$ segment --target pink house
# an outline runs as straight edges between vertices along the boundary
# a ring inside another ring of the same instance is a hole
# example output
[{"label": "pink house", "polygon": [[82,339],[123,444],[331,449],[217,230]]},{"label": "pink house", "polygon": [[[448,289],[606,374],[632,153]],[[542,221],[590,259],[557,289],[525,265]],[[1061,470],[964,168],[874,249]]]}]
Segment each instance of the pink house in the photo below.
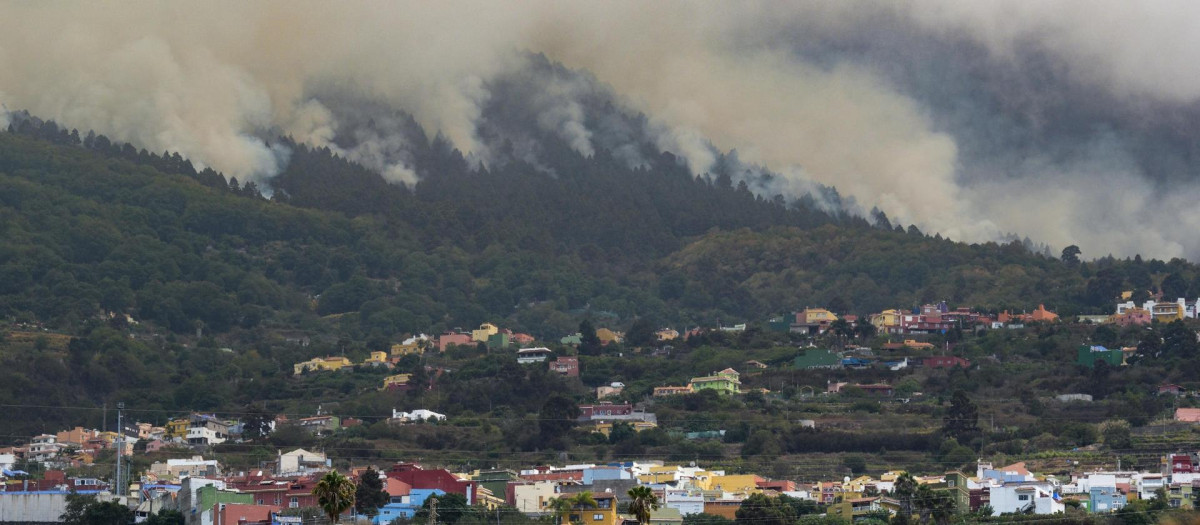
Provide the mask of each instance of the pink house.
[{"label": "pink house", "polygon": [[1122,327],[1148,325],[1152,322],[1152,314],[1150,310],[1139,308],[1130,308],[1123,313],[1112,317],[1112,322],[1117,325]]},{"label": "pink house", "polygon": [[463,345],[467,346],[475,344],[470,334],[452,333],[449,332],[438,336],[438,348],[440,352],[444,352],[449,345]]},{"label": "pink house", "polygon": [[1175,420],[1181,422],[1200,423],[1200,409],[1196,408],[1177,408],[1175,414]]},{"label": "pink house", "polygon": [[928,368],[951,368],[956,367],[969,368],[971,364],[969,360],[956,356],[937,356],[923,359],[923,365]]}]

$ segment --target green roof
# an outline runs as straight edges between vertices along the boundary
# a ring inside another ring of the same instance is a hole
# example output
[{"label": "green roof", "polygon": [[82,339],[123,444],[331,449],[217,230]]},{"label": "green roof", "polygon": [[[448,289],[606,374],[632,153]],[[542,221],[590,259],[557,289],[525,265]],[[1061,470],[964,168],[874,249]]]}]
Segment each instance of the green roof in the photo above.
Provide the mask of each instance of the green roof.
[{"label": "green roof", "polygon": [[836,367],[841,365],[841,358],[835,353],[829,350],[819,349],[808,349],[795,357],[793,365],[796,368]]}]

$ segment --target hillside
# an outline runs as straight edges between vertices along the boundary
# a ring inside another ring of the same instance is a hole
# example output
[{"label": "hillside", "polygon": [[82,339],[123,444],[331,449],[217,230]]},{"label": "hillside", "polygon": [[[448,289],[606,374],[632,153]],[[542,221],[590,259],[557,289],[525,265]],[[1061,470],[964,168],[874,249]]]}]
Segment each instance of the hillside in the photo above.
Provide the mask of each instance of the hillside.
[{"label": "hillside", "polygon": [[[1064,458],[1102,467],[1118,453],[1125,463],[1153,469],[1159,454],[1194,439],[1191,429],[1162,424],[1172,405],[1150,393],[1163,381],[1195,388],[1195,347],[1182,324],[1117,330],[1081,325],[931,336],[935,350],[881,354],[883,360],[929,358],[953,337],[954,354],[975,363],[968,371],[921,368],[818,371],[789,368],[801,345],[845,345],[835,334],[815,338],[763,331],[765,317],[814,304],[858,314],[942,299],[983,310],[1028,309],[1043,302],[1061,312],[1106,311],[1123,288],[1194,296],[1197,267],[1183,261],[1101,260],[1078,263],[1032,254],[1022,243],[968,245],[777,200],[765,201],[724,181],[691,178],[667,155],[654,167],[629,170],[599,154],[553,176],[516,162],[493,170],[472,169],[452,148],[430,147],[445,173],[428,175],[412,190],[385,182],[378,174],[325,151],[288,143],[295,152],[271,199],[168,153],[152,155],[42,124],[0,135],[0,310],[9,324],[0,331],[0,441],[21,444],[36,434],[81,425],[101,428],[116,402],[125,402],[130,418],[160,424],[193,410],[244,419],[279,413],[295,419],[322,411],[363,420],[363,426],[320,439],[290,429],[254,443],[224,445],[213,451],[225,464],[253,466],[279,447],[307,446],[339,451],[342,461],[389,460],[418,456],[445,464],[507,466],[556,461],[560,450],[578,458],[700,459],[732,469],[792,478],[905,468],[923,471],[960,467],[980,454],[1064,469]],[[516,364],[513,352],[467,348],[399,359],[394,370],[367,367],[294,376],[292,365],[315,356],[344,355],[356,363],[410,334],[493,323],[538,337],[562,356],[576,351],[556,342],[583,320],[618,329],[751,321],[747,332],[695,337],[664,354],[621,344],[581,355],[579,380]],[[579,431],[551,436],[542,428],[547,402],[557,394],[579,404],[593,401],[594,388],[617,380],[628,386],[618,400],[650,404],[660,429],[605,438]],[[728,399],[696,394],[661,400],[649,396],[655,386],[677,385],[728,366],[743,370],[743,388],[767,391]],[[1071,365],[1079,343],[1146,348],[1136,366],[1093,370]],[[811,397],[838,381],[891,384],[913,403],[877,401],[857,392]],[[966,392],[982,416],[977,431],[949,432],[942,425],[957,391]],[[394,428],[385,421],[393,409],[427,407],[450,415],[451,424]],[[430,390],[380,391],[384,376],[404,372],[427,381],[441,369]],[[1092,394],[1097,402],[1085,407],[1056,403],[1053,396],[1073,392]],[[1130,422],[1132,439],[1105,435],[1109,419]],[[721,439],[687,439],[685,432],[727,431]],[[885,337],[859,338],[854,343],[881,349]],[[745,368],[750,358],[769,366],[759,373]],[[820,422],[815,432],[797,423],[801,418]]]},{"label": "hillside", "polygon": [[[263,198],[256,187],[227,184],[212,170],[197,171],[176,155],[155,155],[32,120],[0,136],[0,306],[4,319],[79,337],[63,350],[15,338],[6,346],[0,404],[78,407],[83,411],[14,409],[20,434],[99,415],[86,409],[119,400],[151,411],[239,409],[254,401],[277,400],[279,406],[312,411],[323,396],[289,380],[292,364],[317,355],[343,353],[357,360],[408,335],[492,322],[551,341],[576,330],[581,318],[624,331],[638,318],[652,326],[757,321],[807,305],[825,305],[849,314],[943,299],[988,310],[1030,309],[1042,302],[1064,313],[1108,310],[1120,289],[1165,289],[1168,296],[1188,294],[1198,269],[1185,261],[1100,260],[1075,264],[1030,253],[1021,243],[967,245],[808,207],[803,201],[764,200],[724,178],[692,178],[667,154],[645,168],[630,169],[600,153],[588,158],[566,151],[554,176],[517,161],[492,169],[471,169],[458,152],[433,140],[425,167],[430,173],[412,190],[386,183],[378,174],[326,152],[295,145],[291,165],[276,179],[273,199]],[[331,386],[326,395],[341,399],[379,381],[372,374]],[[685,359],[668,379],[706,373],[719,362]],[[377,409],[395,403],[390,397],[367,397]]]}]

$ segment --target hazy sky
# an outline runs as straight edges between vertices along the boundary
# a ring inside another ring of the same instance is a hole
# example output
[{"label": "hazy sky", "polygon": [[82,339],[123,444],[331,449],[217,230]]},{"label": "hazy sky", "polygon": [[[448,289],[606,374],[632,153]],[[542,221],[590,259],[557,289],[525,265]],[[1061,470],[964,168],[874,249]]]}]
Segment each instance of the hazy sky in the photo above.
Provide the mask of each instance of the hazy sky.
[{"label": "hazy sky", "polygon": [[[697,173],[713,163],[711,145],[786,175],[800,189],[812,181],[835,186],[865,208],[882,207],[893,220],[966,241],[989,240],[1009,231],[1058,247],[1078,243],[1086,256],[1200,257],[1200,214],[1194,213],[1200,148],[1200,68],[1200,4],[1185,2],[1052,1],[1042,2],[978,2],[915,0],[906,2],[626,2],[146,3],[0,3],[0,103],[83,129],[89,128],[158,151],[169,149],[242,179],[265,179],[278,171],[288,152],[268,148],[257,135],[271,128],[315,144],[327,144],[343,130],[329,109],[311,97],[314,88],[348,90],[410,111],[429,132],[442,132],[467,152],[485,155],[475,130],[491,79],[521,66],[525,52],[537,52],[572,68],[585,69],[620,95],[627,109],[649,115],[658,146],[681,155]],[[593,148],[598,131],[584,126],[575,85],[546,86],[539,121],[584,154]],[[401,163],[372,165],[397,183],[415,181],[416,174]],[[351,152],[370,165],[373,153],[391,147],[379,136],[369,149]]]}]

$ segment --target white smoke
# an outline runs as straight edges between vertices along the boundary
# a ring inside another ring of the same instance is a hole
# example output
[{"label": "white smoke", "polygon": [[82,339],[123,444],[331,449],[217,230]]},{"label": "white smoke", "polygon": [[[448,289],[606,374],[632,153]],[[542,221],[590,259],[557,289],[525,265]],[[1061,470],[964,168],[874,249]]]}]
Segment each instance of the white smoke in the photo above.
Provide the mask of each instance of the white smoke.
[{"label": "white smoke", "polygon": [[[976,186],[964,185],[956,139],[934,127],[924,107],[898,92],[866,65],[806,62],[790,50],[787,39],[797,32],[868,32],[881,11],[928,33],[975,40],[989,47],[996,60],[1012,59],[1018,46],[1035,45],[1070,64],[1070,75],[1123,95],[1187,103],[1200,97],[1200,71],[1190,66],[1200,60],[1200,7],[1191,3],[1134,3],[1100,0],[1031,3],[912,0],[896,4],[828,3],[549,2],[537,0],[518,4],[471,2],[444,4],[396,2],[343,5],[299,2],[129,3],[103,5],[53,2],[0,4],[0,19],[13,21],[0,34],[0,102],[81,129],[91,129],[154,151],[171,150],[243,180],[261,180],[279,171],[287,153],[268,147],[258,138],[265,130],[282,130],[302,142],[335,148],[339,133],[366,133],[346,128],[307,91],[314,85],[350,90],[410,111],[425,129],[444,134],[474,160],[491,158],[476,134],[489,80],[520,65],[522,51],[540,52],[568,66],[590,71],[625,97],[630,108],[650,115],[657,145],[682,157],[696,174],[711,170],[719,151],[737,150],[745,163],[764,166],[784,176],[772,186],[788,191],[811,189],[816,181],[867,207],[878,206],[894,220],[965,241],[989,240],[1002,231],[1019,231],[1043,242],[1080,244],[1088,254],[1200,255],[1200,242],[1171,227],[1140,234],[1139,222],[1107,218],[1123,214],[1181,216],[1191,209],[1178,192],[1164,198],[1130,169],[1093,170],[1048,161]],[[589,128],[586,108],[578,103],[579,84],[549,84],[539,94],[537,124],[587,156],[604,146],[634,165],[644,162],[633,143],[600,144],[607,131]],[[412,183],[418,176],[397,137],[381,130],[358,137],[354,148],[340,152],[397,182]],[[1099,201],[1118,213],[1106,216],[1094,211]]]}]

